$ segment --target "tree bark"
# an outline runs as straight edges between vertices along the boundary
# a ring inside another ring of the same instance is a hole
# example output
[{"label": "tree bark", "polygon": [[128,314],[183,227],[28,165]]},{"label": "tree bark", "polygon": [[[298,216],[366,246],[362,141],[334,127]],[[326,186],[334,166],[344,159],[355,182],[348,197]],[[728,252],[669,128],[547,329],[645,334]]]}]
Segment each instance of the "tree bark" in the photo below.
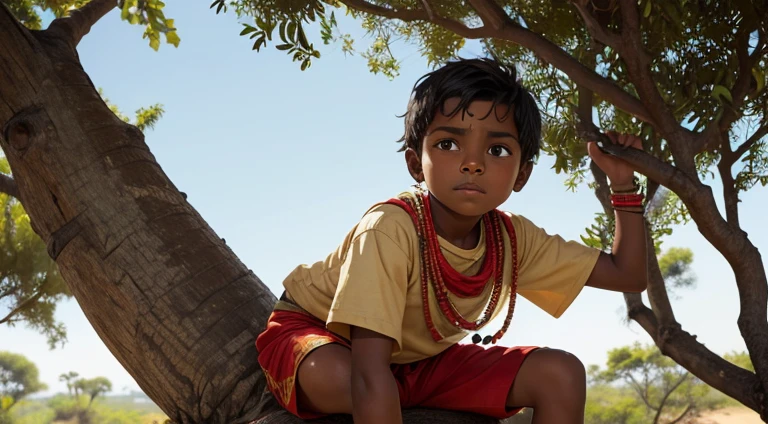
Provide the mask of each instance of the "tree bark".
[{"label": "tree bark", "polygon": [[[75,45],[88,29],[81,19],[98,19],[106,2],[100,1],[99,9],[75,22],[52,23],[53,31],[28,31],[15,19],[5,5],[0,3],[0,142],[12,168],[20,199],[31,219],[32,228],[42,238],[90,323],[114,356],[174,423],[248,423],[262,418],[264,423],[301,423],[264,399],[266,383],[257,361],[255,338],[263,328],[276,300],[265,285],[248,269],[213,231],[162,171],[137,128],[121,121],[104,104],[78,60]],[[406,411],[406,422],[487,423],[499,421],[474,415],[425,410]],[[346,422],[344,417],[333,417],[324,422]]]}]

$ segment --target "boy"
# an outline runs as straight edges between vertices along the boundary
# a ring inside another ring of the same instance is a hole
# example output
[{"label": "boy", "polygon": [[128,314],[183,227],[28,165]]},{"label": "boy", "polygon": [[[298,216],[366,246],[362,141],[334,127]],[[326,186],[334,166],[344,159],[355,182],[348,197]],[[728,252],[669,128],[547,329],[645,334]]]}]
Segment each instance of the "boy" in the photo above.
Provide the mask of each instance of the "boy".
[{"label": "boy", "polygon": [[[311,418],[334,413],[352,414],[356,423],[402,423],[401,408],[416,406],[466,411],[504,418],[527,406],[535,408],[534,423],[583,423],[585,396],[585,371],[578,359],[563,351],[531,347],[482,347],[475,344],[457,344],[471,331],[476,332],[510,303],[502,331],[474,339],[495,343],[508,328],[517,292],[557,318],[570,305],[584,285],[622,292],[640,292],[646,287],[646,249],[641,199],[632,168],[623,161],[603,154],[592,142],[588,147],[590,156],[610,178],[616,217],[616,235],[611,255],[547,234],[525,218],[495,211],[515,191],[520,191],[527,182],[539,150],[541,119],[532,96],[516,82],[515,70],[486,59],[454,61],[422,78],[415,86],[405,118],[404,150],[408,170],[418,184],[426,183],[426,193],[406,194],[370,209],[333,254],[311,266],[300,266],[283,282],[286,290],[256,344],[269,387],[281,405],[297,416]],[[610,134],[612,142],[641,149],[638,137]]]}]

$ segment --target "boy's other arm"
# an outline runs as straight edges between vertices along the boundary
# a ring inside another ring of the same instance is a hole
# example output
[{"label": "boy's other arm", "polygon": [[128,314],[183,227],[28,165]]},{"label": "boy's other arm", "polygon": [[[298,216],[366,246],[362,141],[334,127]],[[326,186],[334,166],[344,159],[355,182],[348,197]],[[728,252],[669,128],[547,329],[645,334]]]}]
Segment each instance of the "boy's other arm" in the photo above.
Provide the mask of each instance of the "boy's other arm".
[{"label": "boy's other arm", "polygon": [[[616,226],[613,245],[611,254],[601,254],[586,284],[592,287],[621,292],[641,292],[645,290],[647,285],[647,250],[644,219],[642,214],[615,210]],[[631,185],[634,178],[634,169],[624,161],[601,152],[594,143],[590,142],[588,148],[591,158],[606,174],[610,180],[612,186],[624,186]],[[614,132],[607,132],[609,139],[615,144],[619,144],[627,148],[634,148],[642,150],[642,143],[638,137],[626,134],[618,134]]]},{"label": "boy's other arm", "polygon": [[356,424],[402,423],[401,411],[398,388],[390,367],[390,362],[394,340],[379,333],[364,328],[352,326],[350,331],[351,343],[351,380],[353,412],[353,419]]},{"label": "boy's other arm", "polygon": [[642,214],[620,211],[615,211],[616,229],[611,254],[601,253],[587,281],[586,285],[597,288],[621,292],[633,292],[638,293],[644,291],[647,285],[647,260],[645,226]]}]

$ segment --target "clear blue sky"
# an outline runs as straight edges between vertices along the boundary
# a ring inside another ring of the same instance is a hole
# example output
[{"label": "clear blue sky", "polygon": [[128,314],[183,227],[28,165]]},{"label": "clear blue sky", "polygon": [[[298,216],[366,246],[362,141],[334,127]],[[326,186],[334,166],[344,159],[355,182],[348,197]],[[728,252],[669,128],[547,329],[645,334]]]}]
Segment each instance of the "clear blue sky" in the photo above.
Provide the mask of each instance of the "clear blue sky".
[{"label": "clear blue sky", "polygon": [[[166,173],[215,230],[276,294],[280,291],[283,277],[299,264],[319,260],[330,252],[370,205],[407,189],[411,182],[396,141],[402,133],[402,121],[395,116],[403,112],[414,81],[429,69],[414,47],[403,46],[396,52],[403,61],[401,76],[394,81],[368,73],[364,58],[345,57],[338,46],[320,46],[323,56],[305,73],[283,53],[271,48],[256,54],[247,38],[237,36],[241,29],[233,15],[217,15],[208,8],[209,1],[168,2],[167,15],[175,19],[182,41],[178,49],[165,45],[156,53],[141,39],[142,29],[121,21],[115,10],[96,25],[78,49],[83,64],[95,85],[126,113],[156,102],[163,103],[167,112],[155,130],[147,133],[147,142]],[[622,295],[587,288],[560,320],[555,320],[525,300],[519,301],[510,332],[502,339],[503,344],[540,345],[568,349],[587,364],[604,364],[607,350],[636,341],[650,342],[650,337],[636,324],[625,325]],[[691,225],[677,229],[664,245],[692,247],[698,283],[697,289],[681,291],[672,300],[679,322],[717,353],[744,349],[737,327],[738,301],[733,274],[725,261]],[[117,391],[139,388],[96,336],[74,300],[60,304],[57,315],[67,326],[70,340],[63,349],[48,350],[44,337],[23,328],[0,327],[0,349],[24,354],[37,364],[50,392],[67,391],[57,376],[72,369],[87,377],[107,376]],[[553,174],[551,158],[542,157],[525,191],[512,196],[501,208],[526,216],[550,232],[575,240],[592,221],[599,204],[585,187],[575,194],[565,191],[562,175]],[[768,246],[768,231],[760,220],[768,204],[763,187],[742,196],[742,225],[758,248]],[[344,28],[359,37],[360,29],[354,22],[343,21]],[[480,55],[480,48],[467,48],[464,56]]]}]

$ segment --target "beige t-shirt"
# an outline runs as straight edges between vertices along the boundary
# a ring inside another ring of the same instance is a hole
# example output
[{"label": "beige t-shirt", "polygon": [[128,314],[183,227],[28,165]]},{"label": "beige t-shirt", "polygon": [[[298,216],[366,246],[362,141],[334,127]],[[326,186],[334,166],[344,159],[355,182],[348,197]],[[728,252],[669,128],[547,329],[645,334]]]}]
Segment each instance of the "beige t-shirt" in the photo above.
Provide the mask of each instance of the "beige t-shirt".
[{"label": "beige t-shirt", "polygon": [[[433,339],[427,327],[423,313],[418,238],[414,224],[409,214],[399,206],[386,204],[373,207],[349,233],[341,245],[323,261],[298,267],[284,280],[284,286],[290,298],[311,314],[327,323],[328,329],[348,339],[350,325],[365,328],[395,339],[391,363],[408,363],[434,356],[461,340],[469,333],[454,326],[442,315],[430,284],[429,307],[434,325],[444,338],[438,342]],[[519,269],[518,293],[555,317],[559,317],[572,302],[584,286],[599,256],[599,251],[575,242],[567,242],[558,236],[551,236],[522,216],[510,215],[517,236]],[[467,250],[459,248],[439,237],[442,253],[453,268],[465,275],[475,275],[482,266],[485,249],[485,234],[481,233],[480,241],[475,248]],[[449,294],[454,305],[466,319],[475,320],[482,314],[490,296],[492,284],[487,284],[482,294],[474,298],[462,298]],[[504,288],[494,316],[507,311],[511,281],[511,266],[504,266]],[[511,262],[510,238],[503,230],[507,265]]]}]

